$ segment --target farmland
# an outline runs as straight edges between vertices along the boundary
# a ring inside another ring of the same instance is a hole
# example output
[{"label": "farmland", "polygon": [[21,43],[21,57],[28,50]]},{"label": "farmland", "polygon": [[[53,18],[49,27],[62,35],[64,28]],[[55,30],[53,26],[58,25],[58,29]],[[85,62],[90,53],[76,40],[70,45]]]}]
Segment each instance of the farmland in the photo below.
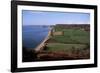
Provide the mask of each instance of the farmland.
[{"label": "farmland", "polygon": [[55,34],[57,35],[53,35],[53,33],[50,38],[46,43],[48,44],[46,45],[44,50],[38,54],[38,59],[41,60],[47,60],[45,59],[49,60],[53,60],[66,59],[70,60],[71,59],[89,59],[90,55],[90,51],[89,53],[90,47],[90,32],[88,31],[83,30],[86,28],[82,27],[82,28],[78,26],[78,28],[74,27],[68,28],[70,26],[67,26],[67,28],[59,26],[60,25],[57,25],[53,27],[53,32],[51,33],[59,32],[63,32],[63,34],[59,35]]},{"label": "farmland", "polygon": [[72,60],[85,59],[89,59],[90,57],[90,33],[89,29],[90,31],[90,26],[88,25],[84,25],[85,24],[81,25],[58,25],[52,26],[51,35],[47,38],[49,38],[40,49],[37,53],[35,50],[29,51],[27,52],[25,48],[24,47],[24,51],[22,51],[26,54],[23,57],[24,62],[31,61],[45,61],[60,60]]}]

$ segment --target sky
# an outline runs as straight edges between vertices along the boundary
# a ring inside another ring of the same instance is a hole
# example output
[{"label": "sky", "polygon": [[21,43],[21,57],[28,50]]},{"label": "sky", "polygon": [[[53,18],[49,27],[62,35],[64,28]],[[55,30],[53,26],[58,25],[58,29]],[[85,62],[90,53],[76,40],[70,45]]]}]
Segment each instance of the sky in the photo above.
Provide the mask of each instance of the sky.
[{"label": "sky", "polygon": [[22,10],[22,19],[23,25],[49,25],[64,24],[89,24],[90,22],[90,14],[88,13],[83,13],[69,12],[55,12],[51,11],[53,12],[47,11],[49,12],[45,11],[40,11],[26,10]]}]

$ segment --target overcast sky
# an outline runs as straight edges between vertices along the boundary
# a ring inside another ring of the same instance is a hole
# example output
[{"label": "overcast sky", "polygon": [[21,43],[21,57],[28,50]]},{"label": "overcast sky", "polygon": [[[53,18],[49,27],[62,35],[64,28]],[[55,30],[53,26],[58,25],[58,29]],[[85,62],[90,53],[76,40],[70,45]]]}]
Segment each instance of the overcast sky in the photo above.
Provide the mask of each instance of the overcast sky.
[{"label": "overcast sky", "polygon": [[51,12],[37,11],[27,10],[23,10],[22,13],[23,21],[23,25],[48,25],[63,24],[89,24],[90,22],[90,14],[88,13],[82,13],[68,12]]}]

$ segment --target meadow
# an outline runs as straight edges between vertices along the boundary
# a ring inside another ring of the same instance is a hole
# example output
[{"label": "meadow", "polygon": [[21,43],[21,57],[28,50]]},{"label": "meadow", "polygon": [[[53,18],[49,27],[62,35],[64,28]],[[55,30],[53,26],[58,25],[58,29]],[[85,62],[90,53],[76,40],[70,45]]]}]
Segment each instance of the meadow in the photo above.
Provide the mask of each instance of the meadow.
[{"label": "meadow", "polygon": [[54,40],[55,42],[48,43],[47,47],[48,49],[46,50],[50,51],[53,51],[64,50],[64,51],[76,49],[83,50],[81,49],[89,48],[90,38],[90,32],[85,31],[79,28],[74,28],[66,29],[56,26],[54,27],[55,31],[55,32],[60,31],[64,32],[64,34],[63,35],[59,35],[51,36],[50,40]]}]

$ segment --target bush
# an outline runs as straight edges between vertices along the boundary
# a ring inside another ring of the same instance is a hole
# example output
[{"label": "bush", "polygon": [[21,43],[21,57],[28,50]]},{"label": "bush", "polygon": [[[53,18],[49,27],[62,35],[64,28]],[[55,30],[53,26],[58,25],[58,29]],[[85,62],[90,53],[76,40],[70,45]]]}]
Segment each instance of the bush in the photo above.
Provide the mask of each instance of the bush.
[{"label": "bush", "polygon": [[33,50],[28,51],[27,49],[23,47],[22,56],[22,61],[25,62],[35,61],[37,57],[37,55],[35,51]]}]

